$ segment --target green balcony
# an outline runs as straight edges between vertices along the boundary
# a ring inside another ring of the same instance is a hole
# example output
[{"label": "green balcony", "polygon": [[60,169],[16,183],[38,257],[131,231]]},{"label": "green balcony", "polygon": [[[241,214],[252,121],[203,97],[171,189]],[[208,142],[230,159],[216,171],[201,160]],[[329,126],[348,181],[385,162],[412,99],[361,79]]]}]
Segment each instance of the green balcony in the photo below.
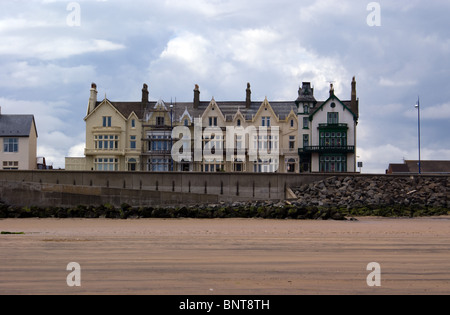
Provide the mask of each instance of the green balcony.
[{"label": "green balcony", "polygon": [[348,124],[342,123],[338,123],[336,124],[319,124],[319,126],[318,128],[322,130],[345,130],[349,129]]}]

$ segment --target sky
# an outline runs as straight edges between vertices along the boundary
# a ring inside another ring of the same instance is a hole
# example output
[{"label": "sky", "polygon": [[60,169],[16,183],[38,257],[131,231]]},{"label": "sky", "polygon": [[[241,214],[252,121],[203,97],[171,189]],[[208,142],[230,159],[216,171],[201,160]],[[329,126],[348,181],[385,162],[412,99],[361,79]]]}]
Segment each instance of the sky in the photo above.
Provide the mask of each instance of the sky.
[{"label": "sky", "polygon": [[0,103],[2,114],[34,114],[38,131],[38,156],[44,156],[57,168],[64,168],[65,156],[83,156],[85,141],[85,118],[91,83],[97,83],[100,101],[106,96],[111,101],[140,101],[142,84],[148,83],[151,101],[164,100],[192,101],[195,83],[200,86],[202,100],[233,101],[244,100],[248,81],[252,87],[252,100],[286,101],[296,99],[301,82],[310,82],[314,86],[316,100],[323,101],[328,98],[330,82],[334,83],[336,95],[342,100],[350,100],[352,76],[356,77],[360,109],[360,116],[357,133],[357,160],[364,163],[362,173],[384,173],[389,164],[418,159],[418,110],[414,107],[420,96],[422,159],[439,160],[450,159],[450,2],[439,0],[420,1],[416,0],[377,1],[361,0],[244,0],[84,0],[74,1],[52,0],[0,0]]}]

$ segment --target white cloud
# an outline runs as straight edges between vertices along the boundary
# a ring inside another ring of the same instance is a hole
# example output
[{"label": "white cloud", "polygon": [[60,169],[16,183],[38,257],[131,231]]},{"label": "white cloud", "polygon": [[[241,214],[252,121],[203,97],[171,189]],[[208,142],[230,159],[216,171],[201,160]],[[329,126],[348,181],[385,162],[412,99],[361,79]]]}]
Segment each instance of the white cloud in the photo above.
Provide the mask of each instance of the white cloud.
[{"label": "white cloud", "polygon": [[68,152],[68,157],[84,157],[84,151],[86,147],[85,143],[79,143],[81,144],[77,144],[71,147]]},{"label": "white cloud", "polygon": [[85,78],[94,77],[95,75],[95,67],[88,65],[83,65],[71,67],[64,67],[54,64],[45,62],[41,62],[37,64],[31,64],[27,61],[19,61],[5,64],[2,68],[2,72],[0,72],[0,86],[11,88],[22,89],[26,87],[46,87],[58,84],[64,84],[85,83]]},{"label": "white cloud", "polygon": [[26,58],[47,60],[62,59],[84,54],[89,53],[98,53],[125,49],[125,46],[120,44],[114,43],[110,41],[97,39],[83,40],[68,37],[52,38],[26,37],[22,36],[8,36],[3,38],[2,42],[0,45],[0,55],[9,56],[13,56],[16,58]]},{"label": "white cloud", "polygon": [[[236,30],[232,29],[217,30],[214,36],[207,37],[203,35],[189,32],[182,32],[170,40],[158,59],[152,61],[149,71],[152,75],[158,78],[157,87],[173,84],[173,72],[169,74],[169,69],[176,69],[176,75],[178,79],[188,83],[189,88],[199,81],[205,82],[208,86],[201,86],[203,95],[208,99],[213,96],[203,92],[220,89],[229,93],[227,97],[237,92],[240,96],[245,83],[250,81],[254,90],[254,96],[263,99],[266,95],[273,100],[296,98],[298,87],[304,81],[311,81],[315,87],[319,98],[323,97],[327,98],[330,81],[334,81],[336,93],[343,93],[343,100],[350,96],[350,85],[351,77],[337,59],[329,57],[322,57],[308,50],[297,41],[291,41],[286,34],[282,34],[268,27]],[[265,91],[258,93],[257,88]]]},{"label": "white cloud", "polygon": [[384,78],[380,78],[379,82],[380,86],[391,87],[404,87],[417,85],[418,81],[416,80],[399,80]]}]

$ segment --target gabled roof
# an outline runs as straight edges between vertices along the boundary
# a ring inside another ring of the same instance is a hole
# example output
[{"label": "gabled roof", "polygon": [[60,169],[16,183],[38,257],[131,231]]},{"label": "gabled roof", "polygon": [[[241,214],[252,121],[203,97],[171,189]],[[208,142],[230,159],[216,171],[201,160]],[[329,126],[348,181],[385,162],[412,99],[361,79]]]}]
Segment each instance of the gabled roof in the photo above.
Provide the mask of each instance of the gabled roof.
[{"label": "gabled roof", "polygon": [[105,102],[110,104],[111,105],[126,119],[128,119],[133,112],[135,113],[137,117],[141,120],[144,119],[145,109],[145,107],[142,102],[114,102],[107,99],[102,100],[104,101],[98,102],[97,101],[95,108],[85,119],[91,115],[101,104]]},{"label": "gabled roof", "polygon": [[315,114],[326,104],[330,101],[333,100],[337,101],[338,102],[347,110],[353,115],[355,120],[357,121],[359,117],[358,118],[358,114],[354,112],[354,111],[351,107],[351,101],[341,101],[338,97],[333,94],[325,101],[320,103],[318,103],[316,107],[314,107],[313,111],[310,116],[310,119],[312,119]]},{"label": "gabled roof", "polygon": [[[34,122],[34,115],[0,115],[0,137],[30,137],[31,128]],[[36,129],[36,125],[34,124],[34,125]],[[36,133],[37,136],[37,130]]]},{"label": "gabled roof", "polygon": [[[228,123],[234,121],[235,116],[239,110],[246,121],[251,121],[260,109],[263,103],[262,101],[253,101],[247,109],[245,101],[215,101],[215,102]],[[179,102],[174,105],[174,115],[175,119],[179,119],[186,114],[186,109],[193,118],[202,117],[206,110],[210,104],[210,102],[200,102],[198,108],[194,108],[193,102]],[[279,119],[283,121],[288,117],[293,109],[295,113],[296,107],[295,102],[291,101],[277,101],[271,102],[269,101],[270,106]]]}]

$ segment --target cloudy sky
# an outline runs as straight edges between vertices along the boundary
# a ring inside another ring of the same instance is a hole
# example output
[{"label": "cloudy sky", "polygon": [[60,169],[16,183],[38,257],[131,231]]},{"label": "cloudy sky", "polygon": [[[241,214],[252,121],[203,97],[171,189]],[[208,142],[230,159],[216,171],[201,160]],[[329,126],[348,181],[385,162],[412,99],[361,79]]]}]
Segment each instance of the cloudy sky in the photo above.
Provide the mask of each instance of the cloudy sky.
[{"label": "cloudy sky", "polygon": [[176,98],[180,101],[192,101],[194,84],[200,84],[202,100],[245,100],[246,83],[251,82],[253,100],[296,100],[299,85],[304,81],[312,82],[317,100],[326,100],[330,82],[334,82],[337,96],[344,100],[350,98],[352,76],[356,76],[360,101],[360,119],[358,127],[358,157],[364,164],[363,173],[384,173],[389,163],[418,158],[417,111],[414,107],[420,94],[422,112],[422,158],[427,159],[450,159],[450,2],[439,0],[415,0],[377,1],[375,7],[370,0],[187,0],[83,0],[76,1],[50,0],[0,0],[0,105],[4,114],[30,113],[35,115],[39,134],[38,154],[53,162],[55,167],[64,167],[64,157],[83,154],[85,135],[84,121],[91,82],[97,83],[100,100],[105,96],[114,101],[140,101],[143,82],[149,84],[151,100]]}]

